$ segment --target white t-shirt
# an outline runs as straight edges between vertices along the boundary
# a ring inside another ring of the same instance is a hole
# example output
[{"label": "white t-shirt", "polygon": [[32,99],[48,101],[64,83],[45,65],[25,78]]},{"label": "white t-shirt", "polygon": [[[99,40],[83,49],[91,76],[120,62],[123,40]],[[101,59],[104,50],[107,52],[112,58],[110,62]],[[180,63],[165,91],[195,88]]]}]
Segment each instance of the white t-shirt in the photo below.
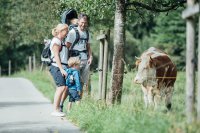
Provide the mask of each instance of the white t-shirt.
[{"label": "white t-shirt", "polygon": [[51,64],[57,67],[59,66],[55,63],[54,64],[55,61],[54,54],[52,50],[53,45],[58,45],[63,47],[62,48],[61,52],[60,50],[60,55],[61,63],[67,64],[68,58],[68,50],[66,46],[62,46],[62,45],[62,44],[61,40],[55,37],[54,37],[51,42],[50,46],[51,54],[51,58],[53,58],[53,63]]},{"label": "white t-shirt", "polygon": [[[83,51],[87,50],[87,46],[85,45],[90,45],[91,40],[89,35],[88,43],[86,40],[82,40],[82,39],[78,41],[78,43],[74,45],[73,50],[82,51]],[[73,44],[76,38],[76,32],[73,28],[72,30],[70,30],[67,36],[67,38],[65,42],[69,42],[69,43]],[[88,39],[87,38],[87,33],[86,31],[82,31],[78,28],[80,27],[76,28],[78,29],[80,38]],[[87,54],[82,52],[80,53],[81,59],[87,59]]]}]

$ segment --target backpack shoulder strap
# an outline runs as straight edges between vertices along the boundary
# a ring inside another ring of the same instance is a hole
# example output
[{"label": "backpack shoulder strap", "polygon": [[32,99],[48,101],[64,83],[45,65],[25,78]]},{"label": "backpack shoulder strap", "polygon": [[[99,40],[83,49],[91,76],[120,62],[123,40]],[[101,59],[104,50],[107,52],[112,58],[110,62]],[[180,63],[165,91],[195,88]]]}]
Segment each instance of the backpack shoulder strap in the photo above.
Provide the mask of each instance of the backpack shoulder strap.
[{"label": "backpack shoulder strap", "polygon": [[86,37],[87,44],[89,40],[89,32],[90,31],[86,30],[86,34],[87,38]]},{"label": "backpack shoulder strap", "polygon": [[71,47],[71,51],[74,47],[78,42],[80,38],[80,35],[78,29],[74,27],[73,29],[75,30],[76,36],[75,40],[72,45]]}]

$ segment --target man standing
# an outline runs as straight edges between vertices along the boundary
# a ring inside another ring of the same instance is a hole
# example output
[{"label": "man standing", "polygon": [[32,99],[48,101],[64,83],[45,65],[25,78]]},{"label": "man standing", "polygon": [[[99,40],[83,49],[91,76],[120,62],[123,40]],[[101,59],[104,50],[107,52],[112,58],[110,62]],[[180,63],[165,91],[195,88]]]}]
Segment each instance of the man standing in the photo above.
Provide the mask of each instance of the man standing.
[{"label": "man standing", "polygon": [[92,53],[90,45],[90,39],[91,41],[89,34],[88,29],[87,31],[89,19],[87,15],[85,14],[80,14],[78,17],[78,27],[73,29],[69,31],[68,36],[67,34],[66,44],[69,49],[70,56],[79,56],[79,57],[81,61],[80,72],[81,76],[81,80],[83,85],[87,85],[88,81],[90,66],[90,65],[92,61]]}]

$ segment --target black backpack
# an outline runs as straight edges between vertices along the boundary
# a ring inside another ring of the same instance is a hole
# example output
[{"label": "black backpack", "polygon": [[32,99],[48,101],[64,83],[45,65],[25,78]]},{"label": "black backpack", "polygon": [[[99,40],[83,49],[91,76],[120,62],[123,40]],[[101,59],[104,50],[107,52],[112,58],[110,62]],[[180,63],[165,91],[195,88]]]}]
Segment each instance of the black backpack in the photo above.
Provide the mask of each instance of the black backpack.
[{"label": "black backpack", "polygon": [[[50,63],[57,63],[54,61],[53,60],[54,57],[51,57],[51,50],[50,49],[51,39],[45,39],[44,42],[45,47],[43,49],[41,55],[41,61],[45,64],[49,66],[52,64]],[[59,51],[62,51],[62,48],[66,46],[62,44],[61,45],[61,50]],[[62,65],[66,65],[66,64],[61,62]]]},{"label": "black backpack", "polygon": [[[89,39],[89,34],[88,30],[86,30],[87,38],[86,39],[82,38],[80,38],[80,35],[78,30],[77,27],[73,27],[73,29],[74,29],[76,34],[76,38],[69,50],[69,57],[74,57],[79,56],[79,52],[81,51],[73,50],[73,49],[75,45],[80,41],[78,40],[82,40],[82,39],[86,40],[87,43]],[[82,52],[84,52],[83,50]]]},{"label": "black backpack", "polygon": [[45,64],[49,66],[50,64],[51,66],[52,61],[50,48],[51,40],[49,39],[46,40],[45,38],[44,43],[45,47],[43,49],[41,55],[41,61]]}]

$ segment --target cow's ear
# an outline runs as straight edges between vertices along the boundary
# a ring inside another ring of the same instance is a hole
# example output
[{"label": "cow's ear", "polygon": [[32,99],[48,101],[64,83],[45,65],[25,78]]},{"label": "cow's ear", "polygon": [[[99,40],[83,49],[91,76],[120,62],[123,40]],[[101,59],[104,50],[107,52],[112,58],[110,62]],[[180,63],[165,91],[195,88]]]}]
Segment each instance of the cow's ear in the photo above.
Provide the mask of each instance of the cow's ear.
[{"label": "cow's ear", "polygon": [[139,63],[140,65],[141,59],[137,59],[135,63],[136,67],[138,67]]},{"label": "cow's ear", "polygon": [[152,57],[150,56],[149,55],[150,60],[149,63],[150,67],[156,67],[156,63]]}]

